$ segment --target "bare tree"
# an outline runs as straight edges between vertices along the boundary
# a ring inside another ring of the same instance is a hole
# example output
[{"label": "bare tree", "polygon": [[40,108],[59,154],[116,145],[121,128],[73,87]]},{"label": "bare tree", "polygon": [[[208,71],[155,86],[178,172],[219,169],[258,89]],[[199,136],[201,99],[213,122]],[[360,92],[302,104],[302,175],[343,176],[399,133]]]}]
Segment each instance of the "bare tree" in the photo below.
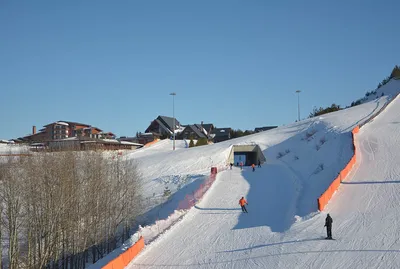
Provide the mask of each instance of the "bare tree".
[{"label": "bare tree", "polygon": [[[129,237],[132,226],[136,217],[140,211],[140,199],[139,178],[134,162],[123,160],[122,155],[112,159],[106,156],[101,152],[49,152],[37,153],[30,157],[18,158],[8,158],[7,163],[0,166],[0,242],[6,240],[8,268],[56,268],[75,269],[84,268],[87,261],[95,262],[114,249]],[[0,258],[0,269],[3,265]]]}]

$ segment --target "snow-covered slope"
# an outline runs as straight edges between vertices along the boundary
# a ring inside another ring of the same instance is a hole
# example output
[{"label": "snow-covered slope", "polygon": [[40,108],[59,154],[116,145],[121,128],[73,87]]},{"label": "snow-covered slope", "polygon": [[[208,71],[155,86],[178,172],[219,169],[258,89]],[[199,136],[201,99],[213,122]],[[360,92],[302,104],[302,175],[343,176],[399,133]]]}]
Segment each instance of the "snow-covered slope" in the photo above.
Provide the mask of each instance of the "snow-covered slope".
[{"label": "snow-covered slope", "polygon": [[[203,200],[169,231],[147,247],[132,263],[129,268],[167,268],[177,266],[184,268],[266,268],[283,268],[294,267],[300,260],[300,268],[305,268],[313,263],[318,253],[314,250],[307,255],[305,248],[314,249],[313,244],[319,249],[328,247],[332,242],[319,241],[323,235],[324,214],[318,214],[316,200],[343,167],[349,159],[352,151],[350,130],[356,125],[362,123],[382,107],[387,100],[387,96],[365,104],[264,132],[207,146],[156,153],[145,155],[146,149],[141,153],[132,153],[129,157],[137,160],[148,190],[160,189],[160,182],[154,179],[174,175],[193,174],[208,174],[211,166],[225,166],[231,145],[255,143],[259,145],[267,158],[267,163],[255,172],[246,169],[242,172],[236,168],[220,173],[215,184]],[[241,196],[245,196],[249,202],[249,215],[240,213],[237,203]],[[300,247],[305,249],[299,252],[295,251]],[[333,215],[336,224],[336,211]],[[283,251],[288,247],[288,252]]]},{"label": "snow-covered slope", "polygon": [[373,90],[371,95],[370,93],[368,96],[364,96],[364,97],[358,100],[362,103],[364,103],[369,102],[378,98],[384,95],[385,95],[391,98],[392,97],[396,95],[400,90],[400,79],[391,79],[388,83],[378,89],[375,90],[375,94]]},{"label": "snow-covered slope", "polygon": [[[355,125],[364,121],[386,103],[388,97],[383,97],[371,102],[334,113],[327,114],[322,117],[309,119],[296,123],[280,127],[267,131],[210,145],[191,148],[186,148],[183,141],[176,141],[178,150],[172,151],[172,140],[163,140],[149,147],[134,151],[127,155],[127,159],[135,160],[143,179],[143,197],[150,197],[161,194],[167,185],[173,192],[177,190],[177,186],[190,183],[190,178],[209,174],[211,166],[215,166],[219,168],[226,167],[228,157],[232,145],[249,144],[258,144],[268,160],[276,160],[279,154],[285,155],[279,160],[290,165],[294,172],[305,182],[322,168],[324,172],[319,175],[327,179],[315,190],[319,194],[328,186],[329,182],[349,159],[351,155],[351,138],[350,131]],[[291,152],[286,154],[287,149]],[[178,146],[179,142],[183,145]]]},{"label": "snow-covered slope", "polygon": [[[333,179],[351,155],[351,128],[365,120],[384,104],[384,98],[363,105],[254,135],[201,148],[178,152],[183,161],[176,163],[168,158],[162,164],[173,166],[176,171],[190,172],[186,166],[193,157],[211,155],[215,163],[224,163],[226,154],[225,148],[233,144],[258,143],[267,157],[267,163],[253,172],[247,168],[242,171],[237,168],[220,173],[216,182],[205,198],[176,225],[150,245],[132,262],[128,268],[354,268],[400,268],[400,262],[397,218],[399,218],[400,186],[398,179],[400,172],[396,161],[400,159],[399,151],[400,127],[398,116],[400,112],[400,99],[396,100],[379,116],[371,123],[365,126],[356,137],[362,151],[358,151],[356,167],[322,213],[316,211],[316,198]],[[328,211],[334,219],[333,234],[335,241],[325,241],[324,219]],[[241,213],[237,202],[242,195],[249,201],[248,214]],[[196,168],[208,168],[209,163],[198,162]],[[276,158],[279,152],[284,152],[284,157]],[[323,169],[318,171],[319,163],[323,163]]]}]

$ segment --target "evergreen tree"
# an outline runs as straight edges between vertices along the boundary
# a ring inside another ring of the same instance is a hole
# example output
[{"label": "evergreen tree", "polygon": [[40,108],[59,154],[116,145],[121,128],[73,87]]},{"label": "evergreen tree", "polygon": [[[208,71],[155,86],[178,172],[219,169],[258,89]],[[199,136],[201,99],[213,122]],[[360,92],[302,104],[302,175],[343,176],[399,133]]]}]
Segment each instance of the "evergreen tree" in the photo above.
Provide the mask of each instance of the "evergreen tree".
[{"label": "evergreen tree", "polygon": [[169,189],[167,185],[164,190],[163,196],[167,198],[169,198],[171,195],[172,194],[170,189]]},{"label": "evergreen tree", "polygon": [[189,147],[194,147],[195,145],[193,139],[191,138],[189,143]]},{"label": "evergreen tree", "polygon": [[243,134],[244,136],[249,135],[254,133],[254,131],[249,130],[245,130],[245,132]]},{"label": "evergreen tree", "polygon": [[314,107],[313,112],[310,113],[309,118],[316,117],[314,116],[319,116],[324,114],[336,111],[341,110],[340,105],[332,104],[330,107],[324,108],[321,107],[319,108]]},{"label": "evergreen tree", "polygon": [[207,145],[208,143],[208,142],[207,138],[199,138],[196,144],[196,146],[198,146]]},{"label": "evergreen tree", "polygon": [[400,79],[400,67],[396,65],[393,69],[391,74],[390,78]]}]

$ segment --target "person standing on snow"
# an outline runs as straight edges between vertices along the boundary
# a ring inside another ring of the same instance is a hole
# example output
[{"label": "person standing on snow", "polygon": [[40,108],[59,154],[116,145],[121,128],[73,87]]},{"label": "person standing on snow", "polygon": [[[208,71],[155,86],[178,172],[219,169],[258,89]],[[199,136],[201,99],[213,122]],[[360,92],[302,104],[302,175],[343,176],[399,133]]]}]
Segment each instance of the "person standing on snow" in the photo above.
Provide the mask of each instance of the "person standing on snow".
[{"label": "person standing on snow", "polygon": [[241,171],[243,167],[243,162],[241,160],[240,165]]},{"label": "person standing on snow", "polygon": [[261,167],[261,163],[259,159],[258,161],[258,165],[259,169]]},{"label": "person standing on snow", "polygon": [[329,214],[328,212],[326,219],[325,218],[325,223],[324,227],[328,228],[327,229],[327,238],[325,239],[332,239],[332,230],[331,232],[333,220]]},{"label": "person standing on snow", "polygon": [[252,164],[253,173],[255,170],[255,164]]},{"label": "person standing on snow", "polygon": [[245,205],[249,205],[248,204],[244,197],[242,197],[239,201],[240,207],[241,205],[242,212],[248,213],[246,208]]}]

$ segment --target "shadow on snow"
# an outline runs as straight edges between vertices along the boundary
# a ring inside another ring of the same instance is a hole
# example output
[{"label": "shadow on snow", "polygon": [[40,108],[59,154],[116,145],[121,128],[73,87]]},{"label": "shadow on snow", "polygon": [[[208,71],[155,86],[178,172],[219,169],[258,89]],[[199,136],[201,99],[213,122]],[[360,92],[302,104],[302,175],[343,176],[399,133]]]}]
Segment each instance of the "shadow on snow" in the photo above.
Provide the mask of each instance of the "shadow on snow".
[{"label": "shadow on snow", "polygon": [[184,200],[186,195],[192,195],[208,177],[204,175],[192,175],[191,178],[194,178],[192,182],[186,185],[185,185],[170,196],[169,199],[151,209],[137,218],[137,223],[143,226],[148,225],[154,224],[158,220],[163,219],[167,219],[169,215],[170,215],[179,207],[180,203]]},{"label": "shadow on snow", "polygon": [[240,229],[264,226],[269,226],[273,232],[284,232],[295,222],[293,208],[296,198],[293,184],[290,184],[290,180],[285,175],[285,166],[278,164],[267,164],[253,172],[251,167],[245,167],[242,172],[243,177],[247,180],[250,185],[250,189],[246,197],[249,205],[245,205],[249,214],[244,213],[239,216],[237,225],[232,229]]},{"label": "shadow on snow", "polygon": [[[283,232],[289,229],[295,221],[295,216],[304,217],[318,211],[317,204],[317,199],[326,189],[336,177],[341,170],[351,158],[351,132],[339,133],[322,122],[317,121],[311,123],[299,133],[263,151],[267,159],[267,163],[253,172],[251,167],[243,167],[242,176],[249,182],[250,188],[246,198],[249,204],[247,208],[249,213],[240,215],[237,223],[233,229],[240,229],[264,226],[269,226],[272,232]],[[325,167],[320,171],[314,171],[325,156],[329,156],[330,150],[333,146],[342,149],[337,156],[332,156],[331,165]],[[327,141],[319,150],[315,150],[315,144],[325,137],[329,137]],[[277,156],[281,152],[286,153],[278,159]],[[315,130],[314,135],[309,134],[311,130]],[[290,149],[287,154],[285,149]],[[335,141],[335,144],[328,144]]]}]

